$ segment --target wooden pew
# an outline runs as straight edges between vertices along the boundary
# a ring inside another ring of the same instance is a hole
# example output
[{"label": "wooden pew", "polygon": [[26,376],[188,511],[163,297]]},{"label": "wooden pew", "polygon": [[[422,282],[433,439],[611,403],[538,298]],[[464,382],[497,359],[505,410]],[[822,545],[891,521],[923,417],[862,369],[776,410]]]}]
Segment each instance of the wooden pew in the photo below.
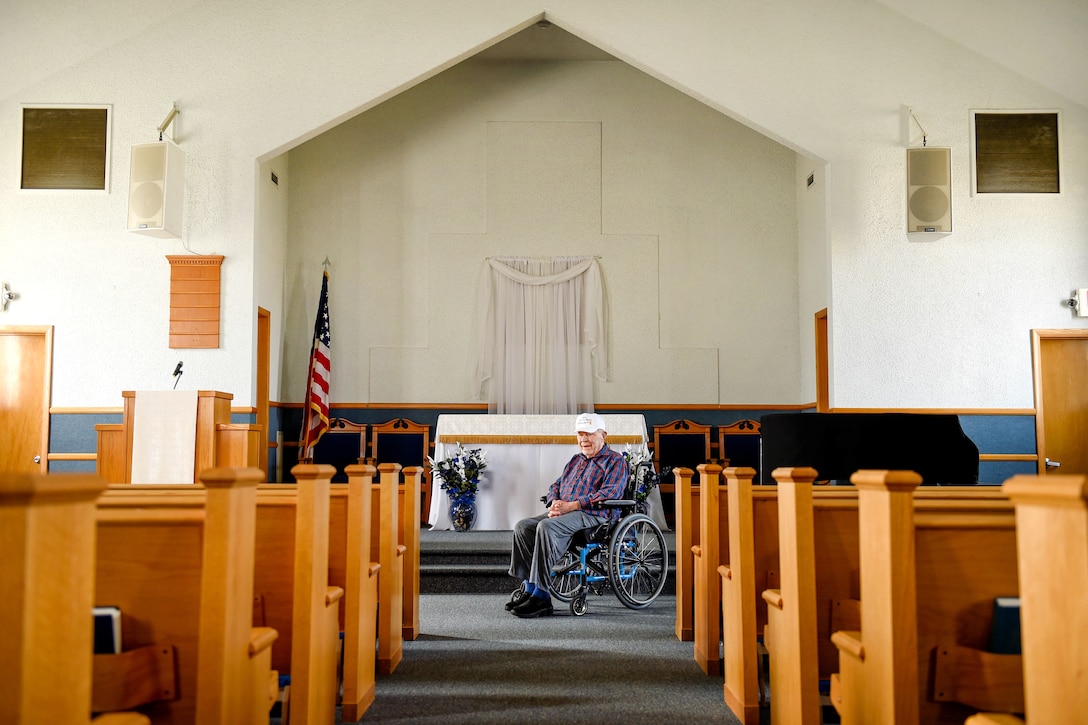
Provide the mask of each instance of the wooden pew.
[{"label": "wooden pew", "polygon": [[[357,722],[374,701],[376,618],[378,611],[378,581],[381,565],[371,560],[371,537],[374,466],[350,465],[345,470],[349,482],[331,484],[329,510],[329,585],[344,589],[344,601],[339,622],[344,639],[342,718],[343,722]],[[268,527],[267,535],[261,538],[262,545],[274,545],[284,537],[294,537],[294,508],[297,504],[298,486],[293,483],[270,483],[258,488],[258,511],[262,526]],[[274,619],[279,626],[290,627],[290,617],[283,604],[286,600],[283,594],[289,587],[285,581],[280,588],[260,593],[255,616]],[[289,664],[289,651],[284,659]]]},{"label": "wooden pew", "polygon": [[[1088,670],[1088,624],[1084,604],[1088,599],[1088,476],[1051,474],[1046,476],[1014,476],[1002,486],[1016,508],[1018,566],[1019,566],[1025,714],[1028,722],[1060,725],[1082,722],[1088,707],[1088,691],[1084,686],[1083,674]],[[986,713],[968,718],[969,725],[1006,725],[1022,721],[1005,714]]]},{"label": "wooden pew", "polygon": [[[101,496],[97,509],[96,604],[120,607],[122,619],[122,656],[95,656],[95,709],[109,709],[100,703],[138,697],[136,681],[126,667],[132,663],[158,662],[164,672],[176,667],[176,685],[171,699],[155,701],[137,708],[157,723],[266,723],[276,694],[276,674],[271,668],[271,646],[277,634],[273,629],[252,627],[255,507],[256,484],[264,477],[260,469],[212,469],[202,472],[202,486],[187,485],[192,494],[158,496],[154,486],[138,487],[140,495]],[[149,688],[175,685],[173,680],[146,683]]]},{"label": "wooden pew", "polygon": [[837,631],[831,636],[840,654],[840,672],[832,678],[832,701],[846,725],[854,723],[961,723],[978,708],[1016,712],[1024,710],[1020,655],[994,655],[984,651],[988,641],[995,596],[1017,596],[1016,531],[1012,506],[1007,502],[948,501],[923,507],[913,494],[921,479],[908,471],[860,471],[851,478],[859,492],[859,537],[865,544],[860,551],[861,631]]},{"label": "wooden pew", "polygon": [[[717,523],[711,522],[714,506],[703,513],[708,526],[718,526],[718,556],[728,565],[719,567],[723,626],[738,636],[722,635],[726,676],[725,699],[737,717],[756,722],[761,701],[758,632],[764,631],[769,617],[769,600],[762,596],[763,590],[775,590],[774,597],[780,597],[779,493],[778,486],[753,486],[748,470],[741,475],[726,468],[726,484],[718,496]],[[856,629],[859,625],[859,546],[857,516],[857,490],[851,486],[818,486],[813,491],[814,553],[817,620],[817,671],[820,679],[828,679],[838,666],[838,652],[829,638],[836,629]],[[943,506],[945,501],[960,501],[956,506],[986,510],[992,506],[1006,506],[999,490],[993,487],[926,487],[913,494],[921,506]],[[702,617],[695,622],[697,640],[705,637],[698,632],[707,631],[701,650],[712,655],[718,652],[712,644],[717,625],[713,618]],[[702,612],[714,612],[712,604]]]},{"label": "wooden pew", "polygon": [[[373,484],[374,468],[369,466],[350,466],[349,484],[331,484],[329,502],[329,585],[345,589],[344,605],[341,609],[340,628],[344,632],[343,715],[344,720],[358,720],[373,701],[375,629],[379,564],[370,560],[371,541],[379,537],[380,486]],[[297,517],[298,484],[266,484],[258,487],[258,574],[254,617],[257,622],[273,625],[282,631],[281,642],[274,651],[274,665],[285,674],[292,671],[294,560],[294,534]],[[153,489],[160,495],[171,494],[175,505],[200,505],[201,487],[177,486],[112,486],[110,494],[115,502],[122,496],[140,496]],[[391,503],[410,495],[402,485],[398,495],[396,477],[387,475],[385,483]],[[404,548],[395,547],[387,558],[400,562]],[[348,524],[350,520],[366,521],[366,533]],[[368,551],[349,542],[356,538],[366,541]],[[292,679],[292,692],[298,693],[299,684],[296,677]],[[400,653],[399,645],[390,643],[390,651]],[[413,482],[419,474],[410,472],[406,479]],[[368,651],[371,656],[359,658],[358,653]],[[351,513],[355,506],[363,513]],[[418,534],[414,541],[418,552]]]},{"label": "wooden pew", "polygon": [[[32,725],[91,722],[92,684],[92,631],[90,613],[93,603],[96,534],[95,501],[106,484],[94,476],[77,474],[48,476],[19,474],[0,477],[0,544],[4,553],[0,570],[0,707],[0,722]],[[95,718],[96,725],[143,725],[150,721],[139,713],[113,713]]]}]

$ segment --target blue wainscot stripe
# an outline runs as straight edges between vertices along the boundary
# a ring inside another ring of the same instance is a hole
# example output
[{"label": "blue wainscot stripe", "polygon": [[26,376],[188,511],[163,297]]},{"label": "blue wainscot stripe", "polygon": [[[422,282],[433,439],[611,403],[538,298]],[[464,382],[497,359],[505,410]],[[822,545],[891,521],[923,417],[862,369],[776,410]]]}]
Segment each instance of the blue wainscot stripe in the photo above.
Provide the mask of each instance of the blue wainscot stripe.
[{"label": "blue wainscot stripe", "polygon": [[1037,475],[1036,461],[980,461],[979,472],[979,484],[1000,485],[1013,476],[1018,475]]},{"label": "blue wainscot stripe", "polygon": [[[50,434],[49,453],[93,453],[97,451],[97,433],[94,425],[103,424],[120,424],[124,421],[122,414],[94,413],[74,413],[70,414],[50,414]],[[61,470],[52,464],[50,470]]]},{"label": "blue wainscot stripe", "polygon": [[48,467],[49,473],[96,473],[96,460],[50,460]]},{"label": "blue wainscot stripe", "polygon": [[959,415],[961,426],[968,437],[973,440],[981,453],[992,454],[1033,454],[1037,453],[1036,442],[1035,417],[1031,415],[966,415]]}]

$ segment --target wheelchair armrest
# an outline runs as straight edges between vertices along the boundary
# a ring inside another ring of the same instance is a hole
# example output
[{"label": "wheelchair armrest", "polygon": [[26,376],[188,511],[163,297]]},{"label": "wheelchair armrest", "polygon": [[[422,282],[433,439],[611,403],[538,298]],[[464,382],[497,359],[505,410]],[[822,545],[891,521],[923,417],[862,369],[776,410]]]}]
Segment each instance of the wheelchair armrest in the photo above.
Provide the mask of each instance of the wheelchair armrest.
[{"label": "wheelchair armrest", "polygon": [[596,505],[605,508],[618,508],[636,506],[636,501],[632,500],[624,500],[606,500],[598,502]]}]

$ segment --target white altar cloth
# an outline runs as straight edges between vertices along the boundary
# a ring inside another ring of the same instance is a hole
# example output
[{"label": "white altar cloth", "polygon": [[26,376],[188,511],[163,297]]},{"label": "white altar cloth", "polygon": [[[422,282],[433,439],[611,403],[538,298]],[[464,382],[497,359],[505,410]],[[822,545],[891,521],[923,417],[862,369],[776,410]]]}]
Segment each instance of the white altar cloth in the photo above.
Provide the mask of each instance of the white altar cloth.
[{"label": "white altar cloth", "polygon": [[[450,455],[459,442],[466,447],[483,449],[488,465],[482,473],[477,498],[476,530],[511,530],[518,520],[546,512],[540,499],[562,472],[564,466],[578,451],[574,428],[576,415],[511,415],[454,414],[438,416],[435,434],[435,460],[441,460]],[[647,445],[647,431],[643,415],[604,415],[608,430],[607,443],[612,448],[622,452],[628,444],[633,449]],[[448,498],[440,487],[441,479],[435,475],[432,487],[431,505],[428,521],[433,529],[449,529]],[[663,530],[667,529],[658,490],[654,488],[648,499],[648,512]]]}]

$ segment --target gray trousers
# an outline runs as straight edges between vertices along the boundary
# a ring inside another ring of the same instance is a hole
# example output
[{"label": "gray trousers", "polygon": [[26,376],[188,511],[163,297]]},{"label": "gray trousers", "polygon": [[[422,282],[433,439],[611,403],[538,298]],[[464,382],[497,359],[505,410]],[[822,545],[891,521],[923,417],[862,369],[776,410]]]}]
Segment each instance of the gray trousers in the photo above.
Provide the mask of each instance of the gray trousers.
[{"label": "gray trousers", "polygon": [[549,517],[545,514],[520,520],[514,527],[511,562],[509,574],[521,580],[526,580],[547,592],[547,583],[551,576],[551,568],[567,550],[573,536],[580,530],[605,523],[606,519],[579,510],[556,517]]}]

